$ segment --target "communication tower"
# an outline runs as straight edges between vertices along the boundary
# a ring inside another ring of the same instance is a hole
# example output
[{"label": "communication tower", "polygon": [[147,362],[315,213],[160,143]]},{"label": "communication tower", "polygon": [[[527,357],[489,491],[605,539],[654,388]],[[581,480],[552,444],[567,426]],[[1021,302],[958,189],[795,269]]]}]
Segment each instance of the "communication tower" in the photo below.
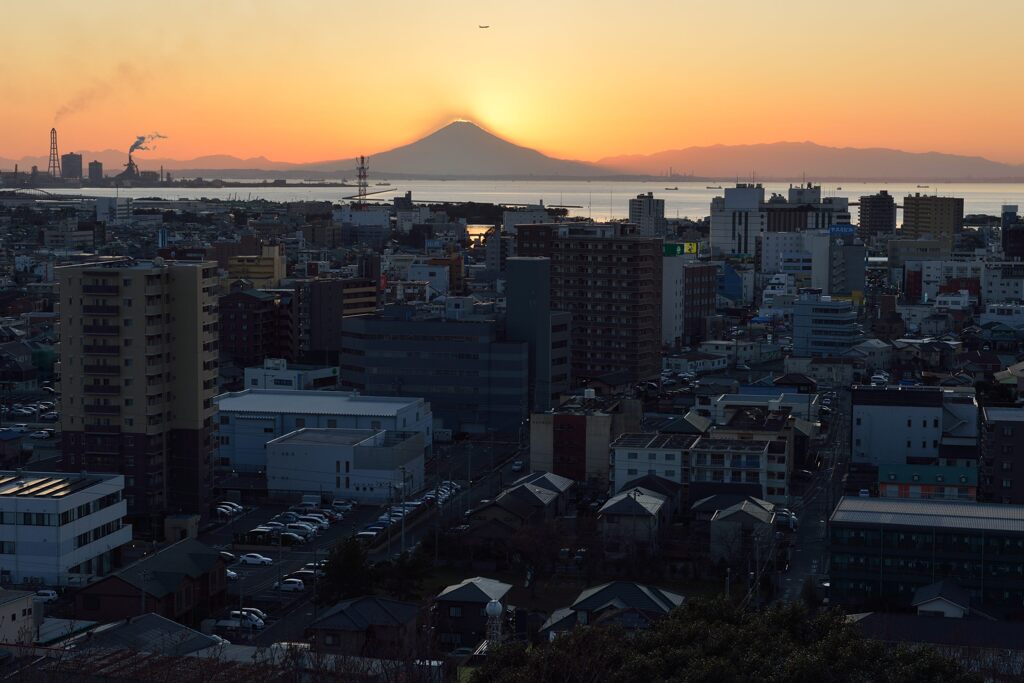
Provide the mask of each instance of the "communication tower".
[{"label": "communication tower", "polygon": [[62,176],[60,158],[58,151],[57,138],[57,133],[55,128],[51,128],[50,137],[50,148],[48,174],[54,178],[58,178]]},{"label": "communication tower", "polygon": [[368,159],[364,156],[360,156],[357,168],[358,188],[358,196],[363,199],[367,196],[368,190]]}]

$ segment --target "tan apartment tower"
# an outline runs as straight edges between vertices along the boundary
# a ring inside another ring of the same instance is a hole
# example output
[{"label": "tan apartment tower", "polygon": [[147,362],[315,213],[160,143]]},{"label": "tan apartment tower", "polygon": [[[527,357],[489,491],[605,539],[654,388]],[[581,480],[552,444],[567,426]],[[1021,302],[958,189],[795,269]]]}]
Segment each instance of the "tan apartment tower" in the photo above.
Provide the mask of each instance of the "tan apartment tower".
[{"label": "tan apartment tower", "polygon": [[903,221],[899,235],[902,238],[914,239],[928,237],[941,241],[947,250],[952,250],[956,235],[963,230],[964,212],[964,199],[956,197],[945,197],[916,193],[903,198]]},{"label": "tan apartment tower", "polygon": [[216,263],[112,258],[57,268],[59,287],[59,366],[64,470],[69,471],[115,472],[125,475],[125,498],[137,536],[162,538],[164,516],[176,513],[208,513],[212,480],[212,423],[218,374],[217,268]]}]

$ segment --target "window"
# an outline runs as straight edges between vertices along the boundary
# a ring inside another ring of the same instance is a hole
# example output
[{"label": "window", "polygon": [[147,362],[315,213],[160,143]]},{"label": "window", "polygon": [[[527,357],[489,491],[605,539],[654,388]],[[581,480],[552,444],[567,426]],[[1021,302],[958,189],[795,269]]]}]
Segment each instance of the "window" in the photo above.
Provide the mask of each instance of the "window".
[{"label": "window", "polygon": [[675,470],[666,470],[665,473],[665,477],[668,478],[673,478],[677,475]]},{"label": "window", "polygon": [[226,415],[221,415],[219,419],[220,419],[220,423],[221,425],[225,425],[230,424],[230,417]]},{"label": "window", "polygon": [[907,421],[907,426],[908,428],[912,426],[912,422],[909,418]]},{"label": "window", "polygon": [[638,458],[638,454],[634,452],[631,452],[627,454],[627,458],[631,460],[635,460]]},{"label": "window", "polygon": [[305,419],[303,418],[296,418],[295,424],[297,429],[305,428],[306,424],[305,423]]},{"label": "window", "polygon": [[857,426],[861,426],[862,422],[861,418],[857,416],[856,420],[856,424]]},{"label": "window", "polygon": [[906,442],[906,448],[910,449],[912,446],[911,442],[912,441],[908,440]]},{"label": "window", "polygon": [[655,453],[649,453],[649,460],[653,461],[657,460],[657,454]]},{"label": "window", "polygon": [[675,461],[675,455],[677,454],[671,453],[666,453],[664,456],[666,462],[670,462]]},{"label": "window", "polygon": [[222,435],[221,437],[220,435],[220,443],[223,445],[230,445],[230,438],[231,437]]},{"label": "window", "polygon": [[1012,487],[1012,480],[1008,479],[1003,479],[1002,482],[1002,487],[1007,489]]},{"label": "window", "polygon": [[449,607],[449,617],[456,618],[460,618],[462,615],[460,607]]},{"label": "window", "polygon": [[328,419],[327,424],[328,428],[337,428],[337,420],[335,419]]},{"label": "window", "polygon": [[627,475],[632,476],[633,476],[637,474],[637,469],[634,469],[630,468],[632,469],[627,469]]}]

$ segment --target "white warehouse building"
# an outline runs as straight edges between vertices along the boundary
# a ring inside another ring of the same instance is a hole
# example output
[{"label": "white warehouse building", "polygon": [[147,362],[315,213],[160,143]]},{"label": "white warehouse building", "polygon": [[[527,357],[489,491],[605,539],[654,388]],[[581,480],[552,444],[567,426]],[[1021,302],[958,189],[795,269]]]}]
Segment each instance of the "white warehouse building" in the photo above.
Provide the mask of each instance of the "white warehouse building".
[{"label": "white warehouse building", "polygon": [[132,527],[125,523],[127,504],[123,497],[124,475],[1,471],[0,476],[0,582],[7,584],[32,583],[54,586],[85,584],[90,576],[101,576],[111,572],[123,546],[132,540]]},{"label": "white warehouse building", "polygon": [[424,457],[423,438],[420,433],[362,429],[300,429],[270,441],[267,445],[267,489],[271,496],[291,498],[310,493],[326,494],[367,504],[379,504],[399,500],[424,487]]},{"label": "white warehouse building", "polygon": [[269,390],[246,390],[219,395],[215,398],[219,411],[216,427],[218,439],[217,467],[244,473],[265,472],[267,464],[266,444],[274,439],[304,428],[329,429],[354,429],[380,431],[416,432],[422,435],[423,455],[429,454],[432,446],[433,417],[430,404],[421,398],[366,396],[353,392]]}]

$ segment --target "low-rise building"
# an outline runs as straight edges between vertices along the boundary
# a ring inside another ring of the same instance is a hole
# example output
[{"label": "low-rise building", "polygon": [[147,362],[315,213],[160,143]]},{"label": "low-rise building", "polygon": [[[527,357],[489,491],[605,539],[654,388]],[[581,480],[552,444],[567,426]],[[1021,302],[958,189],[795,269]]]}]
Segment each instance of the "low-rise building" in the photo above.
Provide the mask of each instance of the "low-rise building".
[{"label": "low-rise building", "polygon": [[627,483],[644,475],[654,475],[682,485],[688,481],[688,476],[684,480],[684,474],[689,475],[689,448],[698,437],[684,434],[640,433],[627,433],[621,435],[611,446],[612,453],[613,491],[620,492]]},{"label": "low-rise building", "polygon": [[418,432],[408,432],[362,429],[333,429],[303,428],[269,441],[266,445],[266,474],[268,495],[297,500],[302,494],[331,493],[335,497],[376,505],[394,501],[421,489],[424,484],[424,453],[422,435]]},{"label": "low-rise building", "polygon": [[215,398],[219,411],[217,423],[218,439],[218,466],[241,472],[266,472],[266,444],[273,439],[303,428],[332,429],[363,429],[405,432],[417,432],[422,435],[424,455],[429,454],[432,443],[433,419],[430,404],[419,398],[381,397],[341,392],[272,390],[248,390],[223,394]]},{"label": "low-rise building", "polygon": [[972,501],[977,499],[978,466],[970,466],[884,464],[878,466],[878,492],[880,497]]},{"label": "low-rise building", "polygon": [[1024,506],[986,503],[859,497],[842,497],[832,513],[829,524],[831,597],[833,604],[859,608],[885,604],[892,608],[911,606],[917,589],[934,583],[937,577],[953,579],[969,592],[971,603],[993,611],[1019,610],[1024,601],[1024,575],[1014,569],[1024,563]]},{"label": "low-rise building", "polygon": [[35,593],[30,591],[6,590],[0,589],[0,643],[17,644],[30,644],[35,641],[37,634],[36,622],[41,621],[41,614],[35,614],[34,610],[42,608],[35,606]]},{"label": "low-rise building", "polygon": [[775,532],[774,524],[775,520],[774,506],[762,500],[757,500],[748,498],[715,512],[710,520],[709,557],[713,563],[722,563],[733,566],[745,566],[749,557],[757,557],[758,553],[767,551],[773,540]]},{"label": "low-rise building", "polygon": [[724,355],[699,351],[691,351],[663,357],[663,368],[668,371],[679,373],[692,373],[698,375],[724,370],[729,367],[729,358]]},{"label": "low-rise building", "polygon": [[311,390],[333,388],[338,386],[339,372],[338,367],[328,367],[309,365],[289,364],[287,360],[279,358],[265,358],[262,367],[246,367],[244,373],[244,387],[251,389],[282,390]]},{"label": "low-rise building", "polygon": [[598,511],[599,528],[605,543],[606,555],[610,557],[622,557],[655,554],[660,546],[661,536],[671,519],[672,509],[667,497],[657,492],[639,487],[624,490],[609,499]]},{"label": "low-rise building", "polygon": [[556,610],[540,629],[542,639],[552,640],[559,635],[567,633],[577,626],[618,626],[628,631],[641,631],[647,629],[685,602],[685,596],[652,586],[625,581],[615,581],[583,590],[569,607]]},{"label": "low-rise building", "polygon": [[982,421],[979,454],[980,464],[978,500],[1016,504],[1024,504],[1024,409],[986,406],[982,410]]},{"label": "low-rise building", "polygon": [[115,621],[151,612],[186,625],[197,625],[204,619],[214,615],[227,604],[226,564],[218,551],[194,539],[184,539],[79,590],[75,595],[75,617],[97,621]]},{"label": "low-rise building", "polygon": [[416,655],[417,639],[417,624],[419,609],[417,605],[378,596],[365,596],[343,601],[327,608],[321,615],[306,627],[305,635],[316,651],[355,657],[370,657],[388,659],[402,659]]},{"label": "low-rise building", "polygon": [[86,582],[90,577],[107,575],[120,562],[122,546],[132,540],[132,527],[125,523],[127,504],[123,497],[124,476],[108,474],[83,474],[8,471],[0,473],[0,580],[4,584],[32,583],[59,586]]}]

